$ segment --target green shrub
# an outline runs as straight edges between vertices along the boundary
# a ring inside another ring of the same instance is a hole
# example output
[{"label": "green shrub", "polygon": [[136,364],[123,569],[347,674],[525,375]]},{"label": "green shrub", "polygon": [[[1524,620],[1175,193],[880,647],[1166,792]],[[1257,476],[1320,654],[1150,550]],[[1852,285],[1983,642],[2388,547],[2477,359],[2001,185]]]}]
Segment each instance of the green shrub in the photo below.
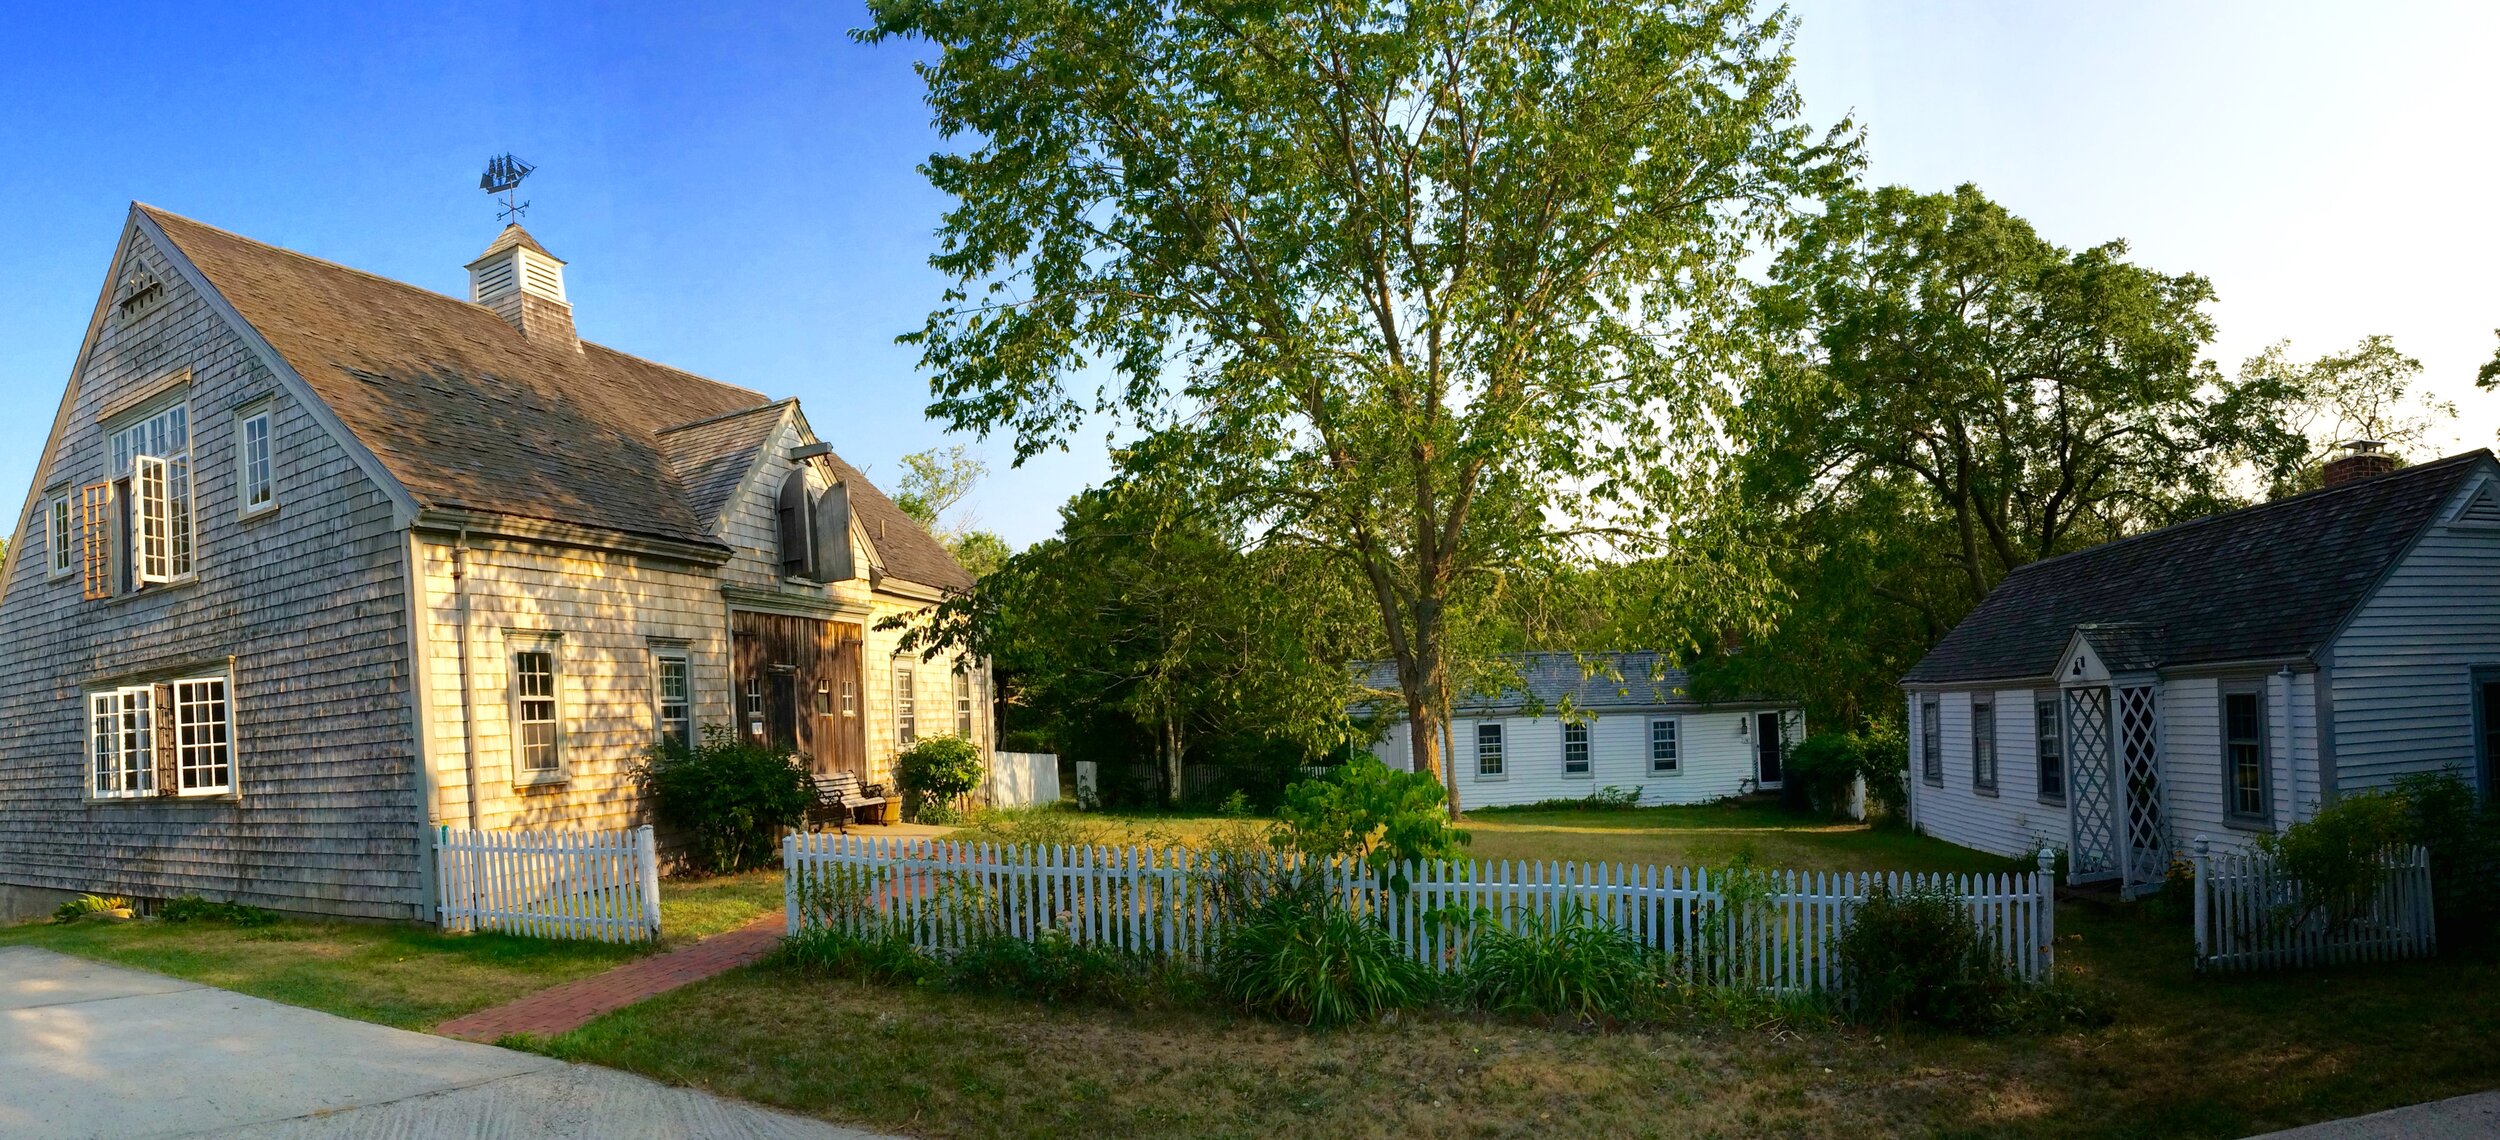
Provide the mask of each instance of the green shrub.
[{"label": "green shrub", "polygon": [[1472,935],[1461,984],[1471,1002],[1490,1012],[1517,1015],[1567,1016],[1589,1021],[1620,1022],[1641,1019],[1661,997],[1664,981],[1654,955],[1627,931],[1603,921],[1576,900],[1552,914],[1521,914],[1515,930],[1483,923]]},{"label": "green shrub", "polygon": [[993,935],[976,940],[945,964],[942,982],[949,990],[1024,997],[1051,1003],[1135,1004],[1150,972],[1146,964],[1102,948],[1078,944],[1061,931],[1049,928],[1031,940],[1009,935]]},{"label": "green shrub", "polygon": [[1931,886],[1895,892],[1879,884],[1862,903],[1832,948],[1838,960],[1852,1015],[1873,1025],[1913,1021],[1954,1029],[1983,1032],[2000,1028],[2016,987],[1963,903],[1951,892]]},{"label": "green shrub", "polygon": [[944,964],[916,948],[900,931],[887,930],[865,936],[834,928],[816,927],[785,938],[770,958],[773,964],[803,972],[889,984],[912,984],[942,976]]},{"label": "green shrub", "polygon": [[221,922],[240,927],[258,927],[276,923],[280,917],[277,912],[229,901],[213,901],[197,895],[186,895],[169,900],[157,910],[157,916],[164,921],[178,923],[197,921]]},{"label": "green shrub", "polygon": [[2475,790],[2453,772],[2409,776],[2399,781],[2398,793],[2407,803],[2411,841],[2429,847],[2438,936],[2443,947],[2455,948],[2482,945],[2500,938],[2500,794],[2477,806]]},{"label": "green shrub", "polygon": [[1306,1026],[1327,1027],[1374,1020],[1386,1013],[1419,1007],[1432,999],[1439,980],[1429,967],[1413,959],[1379,922],[1352,912],[1330,891],[1296,883],[1272,892],[1239,916],[1221,933],[1214,964],[1214,982],[1225,996],[1252,1013]]},{"label": "green shrub", "polygon": [[718,874],[777,864],[780,830],[802,824],[811,795],[805,762],[780,749],[748,742],[723,726],[706,726],[698,744],[691,747],[671,740],[655,747],[636,774],[660,824],[684,835],[686,859],[699,872]]},{"label": "green shrub", "polygon": [[1504,805],[1473,810],[1489,814],[1520,812],[1579,811],[1615,811],[1639,808],[1643,786],[1623,787],[1610,785],[1595,790],[1583,797],[1549,799],[1518,805]]},{"label": "green shrub", "polygon": [[1874,722],[1853,733],[1828,732],[1814,735],[1796,745],[1783,760],[1784,787],[1809,810],[1836,818],[1847,812],[1852,784],[1864,779],[1870,803],[1895,819],[1906,813],[1906,792],[1902,782],[1907,763],[1906,744],[1897,728],[1885,722]]},{"label": "green shrub", "polygon": [[2256,847],[2272,858],[2280,871],[2300,886],[2300,901],[2285,905],[2274,917],[2286,926],[2295,926],[2314,916],[2322,916],[2329,926],[2338,929],[2365,915],[2386,878],[2380,856],[2414,841],[2414,825],[2406,799],[2398,794],[2367,793],[2348,796],[2279,834],[2259,835]]},{"label": "green shrub", "polygon": [[895,758],[895,775],[904,793],[904,808],[914,821],[932,824],[952,823],[962,818],[955,802],[980,785],[985,770],[978,747],[969,740],[950,735],[923,737]]},{"label": "green shrub", "polygon": [[60,904],[54,910],[50,920],[55,924],[68,924],[91,918],[128,918],[132,914],[129,900],[116,896],[106,897],[89,894],[83,894]]},{"label": "green shrub", "polygon": [[1330,770],[1325,777],[1301,781],[1288,787],[1277,815],[1280,825],[1274,837],[1276,845],[1315,860],[1350,858],[1368,863],[1394,890],[1403,891],[1408,883],[1405,869],[1423,860],[1454,858],[1471,837],[1451,825],[1443,806],[1447,796],[1439,780],[1429,774],[1389,770],[1379,759],[1366,755]]}]

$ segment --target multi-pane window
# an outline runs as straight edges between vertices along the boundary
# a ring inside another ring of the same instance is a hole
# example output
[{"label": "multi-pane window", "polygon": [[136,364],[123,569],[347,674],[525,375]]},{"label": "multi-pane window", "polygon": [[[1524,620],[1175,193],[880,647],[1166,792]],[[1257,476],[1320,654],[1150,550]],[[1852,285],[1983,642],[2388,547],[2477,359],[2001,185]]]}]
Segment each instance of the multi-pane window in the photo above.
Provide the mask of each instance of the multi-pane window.
[{"label": "multi-pane window", "polygon": [[1650,772],[1658,774],[1672,774],[1680,771],[1680,727],[1677,719],[1661,718],[1650,721]]},{"label": "multi-pane window", "polygon": [[1562,726],[1563,734],[1563,774],[1567,776],[1587,775],[1590,771],[1589,736],[1587,725],[1566,723]]},{"label": "multi-pane window", "polygon": [[1481,723],[1476,726],[1476,750],[1479,777],[1491,777],[1504,775],[1505,765],[1503,726],[1498,723]]},{"label": "multi-pane window", "polygon": [[237,465],[240,511],[247,516],[275,506],[271,420],[270,412],[262,410],[245,416],[237,424]]},{"label": "multi-pane window", "polygon": [[72,509],[70,499],[65,495],[53,499],[48,512],[47,545],[48,574],[53,577],[67,576],[76,568],[72,534]]},{"label": "multi-pane window", "polygon": [[1997,746],[1993,703],[1988,701],[1975,701],[1972,707],[1972,780],[1974,789],[1985,792],[1993,792],[1997,786]]},{"label": "multi-pane window", "polygon": [[687,657],[679,653],[664,653],[656,657],[658,718],[661,734],[664,739],[683,745],[691,744],[690,665]]},{"label": "multi-pane window", "polygon": [[840,705],[840,715],[846,718],[856,717],[858,706],[857,682],[846,679],[841,682]]},{"label": "multi-pane window", "polygon": [[760,679],[750,676],[744,683],[742,694],[742,708],[747,724],[747,736],[754,741],[761,742],[765,735],[764,699]]},{"label": "multi-pane window", "polygon": [[831,717],[835,714],[832,681],[820,679],[813,696],[814,712],[819,716]]},{"label": "multi-pane window", "polygon": [[171,581],[189,575],[193,569],[193,524],[188,406],[178,402],[148,418],[113,433],[110,438],[114,480],[128,491],[124,523],[131,538],[133,582],[140,584]]},{"label": "multi-pane window", "polygon": [[962,739],[971,740],[974,734],[974,710],[972,680],[968,673],[958,672],[954,674],[955,734]]},{"label": "multi-pane window", "polygon": [[93,795],[103,798],[154,795],[154,688],[136,687],[90,693],[90,731]]},{"label": "multi-pane window", "polygon": [[549,776],[559,771],[560,743],[555,655],[551,649],[524,649],[514,653],[514,716],[520,773],[525,776]]},{"label": "multi-pane window", "polygon": [[1941,784],[1943,777],[1943,765],[1941,747],[1941,721],[1939,705],[1935,697],[1928,697],[1922,701],[1920,711],[1920,742],[1922,777],[1928,783]]},{"label": "multi-pane window", "polygon": [[176,762],[180,791],[184,794],[220,793],[232,790],[232,729],[227,679],[220,677],[176,681],[172,686],[176,737]]},{"label": "multi-pane window", "polygon": [[2223,695],[2223,722],[2226,806],[2230,816],[2246,820],[2262,820],[2268,815],[2266,742],[2262,698],[2258,691],[2226,691]]},{"label": "multi-pane window", "polygon": [[2053,696],[2036,699],[2035,705],[2039,798],[2049,801],[2062,801],[2064,794],[2064,766],[2061,703]]},{"label": "multi-pane window", "polygon": [[915,675],[908,660],[897,660],[893,669],[893,680],[895,735],[898,747],[909,745],[917,741],[915,698]]}]

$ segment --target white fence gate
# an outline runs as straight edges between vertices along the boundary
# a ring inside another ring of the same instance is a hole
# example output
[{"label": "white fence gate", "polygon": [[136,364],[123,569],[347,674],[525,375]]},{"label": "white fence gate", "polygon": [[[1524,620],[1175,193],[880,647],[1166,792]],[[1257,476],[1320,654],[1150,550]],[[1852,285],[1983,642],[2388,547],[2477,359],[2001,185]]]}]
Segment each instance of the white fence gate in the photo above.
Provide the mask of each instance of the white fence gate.
[{"label": "white fence gate", "polygon": [[445,931],[493,930],[535,937],[594,939],[615,942],[657,940],[660,929],[657,859],[652,827],[615,831],[471,831],[439,827],[435,842],[439,923]]},{"label": "white fence gate", "polygon": [[2306,906],[2301,886],[2260,852],[2212,852],[2205,836],[2194,839],[2196,965],[2204,970],[2241,970],[2325,965],[2433,956],[2436,951],[2432,893],[2427,849],[2419,847],[2385,853],[2379,860],[2382,877],[2374,894],[2352,915],[2331,915],[2323,907]]},{"label": "white fence gate", "polygon": [[[1941,889],[1965,904],[2010,975],[2032,980],[2046,978],[2052,964],[2054,883],[2045,852],[2038,872],[1974,875],[1680,869],[1606,864],[1487,861],[1436,862],[1414,869],[1406,892],[1390,890],[1362,863],[1332,864],[1327,883],[1359,910],[1376,915],[1418,960],[1453,969],[1465,958],[1466,925],[1441,918],[1462,911],[1511,931],[1580,908],[1671,957],[1689,978],[1783,990],[1838,989],[1842,979],[1830,945],[1873,890]],[[829,927],[862,934],[899,929],[924,950],[944,953],[997,934],[1030,940],[1054,930],[1077,942],[1191,961],[1207,960],[1227,915],[1220,885],[1228,870],[1212,856],[1181,849],[1024,847],[818,833],[784,839],[787,931]],[[1230,866],[1234,874],[1277,875],[1292,864],[1285,856],[1261,854]]]}]

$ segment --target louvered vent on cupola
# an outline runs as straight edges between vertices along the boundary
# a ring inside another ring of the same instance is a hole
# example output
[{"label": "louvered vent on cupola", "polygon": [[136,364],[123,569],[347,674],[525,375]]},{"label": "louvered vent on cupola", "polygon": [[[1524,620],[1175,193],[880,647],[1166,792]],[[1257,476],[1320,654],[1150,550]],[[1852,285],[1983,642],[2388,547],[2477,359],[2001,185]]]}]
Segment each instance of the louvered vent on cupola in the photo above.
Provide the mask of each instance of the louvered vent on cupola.
[{"label": "louvered vent on cupola", "polygon": [[2475,488],[2450,519],[2450,525],[2484,528],[2500,528],[2500,487],[2490,482],[2484,482]]},{"label": "louvered vent on cupola", "polygon": [[472,302],[491,309],[530,338],[579,349],[564,286],[563,261],[550,254],[517,224],[508,226],[480,257],[469,264]]}]

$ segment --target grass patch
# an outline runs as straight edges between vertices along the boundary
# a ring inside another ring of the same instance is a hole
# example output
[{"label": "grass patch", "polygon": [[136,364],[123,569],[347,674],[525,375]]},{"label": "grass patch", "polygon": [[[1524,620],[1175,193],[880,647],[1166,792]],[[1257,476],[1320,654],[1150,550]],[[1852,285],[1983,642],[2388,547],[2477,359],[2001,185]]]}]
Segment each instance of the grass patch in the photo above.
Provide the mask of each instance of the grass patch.
[{"label": "grass patch", "polygon": [[[492,933],[449,936],[411,925],[288,919],[267,927],[238,928],[222,923],[148,921],[60,926],[40,923],[0,929],[0,945],[30,945],[226,988],[277,1001],[402,1028],[417,1029],[611,968],[653,951],[649,947],[511,937]],[[667,881],[661,886],[666,949],[680,946],[780,910],[783,896],[778,871],[687,882]]]},{"label": "grass patch", "polygon": [[740,971],[611,1015],[542,1046],[546,1051],[864,1126],[948,1137],[1134,1133],[1189,1136],[1710,1136],[2013,1135],[2057,1137],[2234,1136],[2482,1089],[2500,1067],[2500,963],[2485,959],[2248,978],[2194,978],[2184,928],[2084,905],[2061,911],[2062,956],[2086,983],[2116,991],[2120,1020],[2108,1027],[1989,1039],[1775,1021],[1696,1032],[1589,1033],[1453,1015],[1406,1015],[1397,1023],[1315,1033],[1200,1009],[1108,1010],[834,980],[767,968]]}]

